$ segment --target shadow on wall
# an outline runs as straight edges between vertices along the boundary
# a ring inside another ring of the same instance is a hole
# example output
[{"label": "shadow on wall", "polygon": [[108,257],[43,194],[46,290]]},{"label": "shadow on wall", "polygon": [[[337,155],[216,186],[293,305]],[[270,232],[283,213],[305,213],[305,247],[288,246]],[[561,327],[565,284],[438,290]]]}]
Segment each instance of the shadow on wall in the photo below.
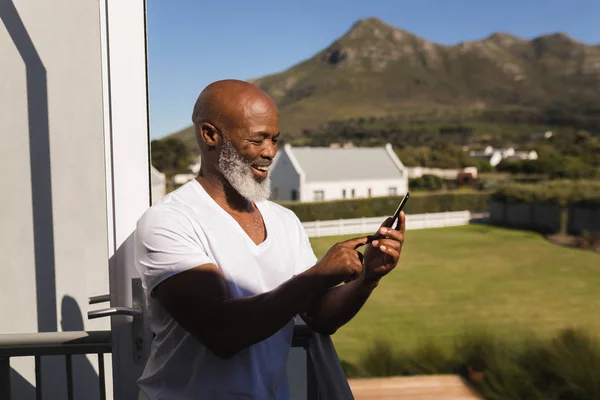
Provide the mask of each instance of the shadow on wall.
[{"label": "shadow on wall", "polygon": [[[52,205],[52,190],[51,179],[47,76],[46,69],[22,20],[12,0],[0,0],[0,17],[25,66],[26,73],[30,171],[36,286],[37,320],[37,331],[42,332],[50,332],[57,331],[55,264]],[[46,376],[44,386],[44,392],[53,393],[56,386],[53,376],[60,366],[60,360],[55,357],[44,357],[42,363],[42,374]],[[14,379],[13,389],[22,388],[23,393],[30,392],[32,387],[17,373],[12,370],[11,375]],[[15,396],[19,399],[27,397]]]},{"label": "shadow on wall", "polygon": [[37,314],[38,332],[52,332],[57,330],[54,240],[53,231],[52,195],[48,111],[47,76],[46,70],[38,53],[12,0],[0,0],[0,18],[20,55],[26,68],[27,100],[28,111],[30,170],[36,282]]},{"label": "shadow on wall", "polygon": [[[99,400],[100,396],[98,388],[99,382],[99,377],[94,367],[85,355],[73,355],[72,360],[73,381],[74,389],[74,400]],[[65,356],[42,356],[42,362],[47,368],[42,371],[42,384],[44,389],[43,398],[52,400],[67,399],[66,360]],[[81,310],[75,299],[69,296],[64,296],[61,303],[61,325],[62,331],[84,331],[84,323]],[[11,369],[11,383],[12,399],[35,399],[35,387],[16,371]]]},{"label": "shadow on wall", "polygon": [[[74,355],[72,358],[74,393],[74,398],[84,400],[96,400],[100,398],[99,389],[99,378],[97,373],[90,361],[85,355]],[[76,300],[69,296],[63,296],[61,306],[61,325],[62,331],[84,331],[84,324],[81,310]],[[96,357],[94,354],[90,357]]]}]

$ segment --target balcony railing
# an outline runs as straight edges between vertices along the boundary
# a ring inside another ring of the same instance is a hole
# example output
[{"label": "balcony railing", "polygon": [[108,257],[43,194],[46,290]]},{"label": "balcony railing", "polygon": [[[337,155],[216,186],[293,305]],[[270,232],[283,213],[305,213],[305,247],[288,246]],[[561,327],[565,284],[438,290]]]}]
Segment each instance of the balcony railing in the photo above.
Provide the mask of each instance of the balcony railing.
[{"label": "balcony railing", "polygon": [[80,354],[96,354],[98,358],[99,387],[100,399],[106,400],[105,382],[104,354],[111,353],[111,331],[74,331],[68,332],[32,333],[24,334],[6,334],[0,335],[0,399],[11,399],[11,378],[10,357],[35,357],[35,374],[36,400],[42,400],[42,381],[41,356],[48,356],[65,355],[67,400],[72,400],[74,391],[72,367],[72,356]]},{"label": "balcony railing", "polygon": [[[0,399],[11,399],[11,378],[10,357],[35,357],[35,376],[36,400],[42,400],[42,377],[41,357],[61,355],[65,356],[67,399],[72,400],[74,391],[72,363],[72,356],[79,354],[96,354],[98,358],[98,389],[101,400],[106,400],[104,354],[111,353],[111,331],[69,332],[35,333],[23,334],[0,334]],[[296,323],[292,344],[293,350],[304,350],[302,365],[297,365],[290,379],[291,386],[293,398],[317,399],[321,400],[353,398],[345,395],[350,391],[329,337],[317,334],[304,324]],[[319,385],[319,382],[326,382],[326,385]]]}]

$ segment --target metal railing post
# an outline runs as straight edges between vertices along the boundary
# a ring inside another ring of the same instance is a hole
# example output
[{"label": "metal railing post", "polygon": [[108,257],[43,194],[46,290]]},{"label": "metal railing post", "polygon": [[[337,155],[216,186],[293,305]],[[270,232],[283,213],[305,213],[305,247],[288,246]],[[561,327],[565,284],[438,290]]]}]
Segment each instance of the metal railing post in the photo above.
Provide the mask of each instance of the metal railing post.
[{"label": "metal railing post", "polygon": [[104,365],[104,354],[102,353],[98,353],[98,358],[99,380],[99,386],[100,400],[106,400],[105,374]]},{"label": "metal railing post", "polygon": [[0,358],[0,399],[11,399],[11,375],[10,360],[7,356],[7,358]]},{"label": "metal railing post", "polygon": [[67,354],[66,356],[65,354],[66,373],[67,385],[67,399],[69,400],[73,400],[73,377],[72,360],[72,356],[71,354]]},{"label": "metal railing post", "polygon": [[36,400],[41,400],[42,398],[42,383],[41,358],[38,354],[34,356],[35,362],[35,373],[36,395]]}]

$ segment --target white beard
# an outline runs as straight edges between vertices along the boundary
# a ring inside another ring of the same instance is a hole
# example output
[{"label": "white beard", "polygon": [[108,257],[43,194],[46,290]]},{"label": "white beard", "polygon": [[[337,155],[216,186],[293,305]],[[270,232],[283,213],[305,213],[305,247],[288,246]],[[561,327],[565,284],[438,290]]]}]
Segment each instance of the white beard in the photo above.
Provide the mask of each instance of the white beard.
[{"label": "white beard", "polygon": [[225,178],[240,195],[252,202],[268,199],[271,193],[270,184],[270,177],[268,176],[260,182],[255,178],[251,170],[251,164],[238,154],[232,143],[223,136],[223,146],[218,161],[218,168]]}]

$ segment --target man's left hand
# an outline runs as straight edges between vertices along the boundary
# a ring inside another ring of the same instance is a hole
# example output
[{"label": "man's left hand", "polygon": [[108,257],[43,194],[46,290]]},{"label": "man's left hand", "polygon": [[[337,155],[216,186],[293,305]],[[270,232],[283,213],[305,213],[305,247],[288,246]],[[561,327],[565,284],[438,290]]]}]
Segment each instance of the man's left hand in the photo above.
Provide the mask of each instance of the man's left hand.
[{"label": "man's left hand", "polygon": [[401,212],[399,218],[399,229],[396,230],[392,227],[387,227],[390,221],[389,217],[378,230],[382,238],[375,240],[365,248],[363,277],[364,281],[368,284],[377,282],[395,268],[398,263],[404,240],[405,224],[405,213]]}]

